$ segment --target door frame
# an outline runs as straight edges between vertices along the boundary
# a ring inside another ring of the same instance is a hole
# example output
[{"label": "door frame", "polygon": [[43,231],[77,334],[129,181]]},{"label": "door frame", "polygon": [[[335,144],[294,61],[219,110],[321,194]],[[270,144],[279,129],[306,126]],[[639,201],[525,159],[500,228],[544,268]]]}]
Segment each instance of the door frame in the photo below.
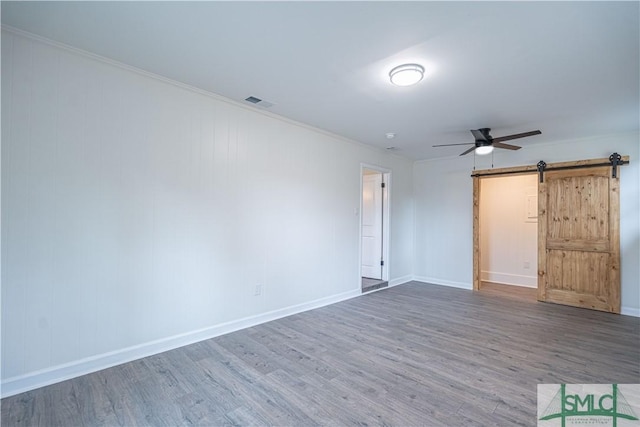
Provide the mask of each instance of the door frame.
[{"label": "door frame", "polygon": [[[523,167],[505,168],[474,171],[473,182],[473,291],[481,290],[481,266],[480,223],[480,209],[481,187],[481,180],[503,175],[530,175],[538,172],[533,165],[533,171],[529,170],[522,170]],[[539,190],[536,187],[536,192]]]},{"label": "door frame", "polygon": [[[480,223],[480,212],[481,180],[493,178],[496,176],[533,175],[538,171],[520,171],[521,168],[504,168],[500,169],[481,170],[473,173],[480,173],[501,171],[497,174],[492,174],[488,173],[483,176],[473,176],[473,290],[477,291],[481,289],[481,266]],[[539,191],[539,181],[536,184],[536,195]],[[537,245],[538,257],[540,249],[539,242]],[[539,287],[539,279],[537,282],[536,289]],[[508,169],[513,169],[513,172],[507,172]],[[539,230],[539,221],[536,226]],[[537,264],[535,269],[538,269]],[[538,274],[535,276],[539,278]]]},{"label": "door frame", "polygon": [[[521,166],[473,171],[472,175],[473,181],[473,291],[481,290],[481,280],[480,257],[481,259],[479,233],[480,199],[481,195],[480,186],[480,180],[488,177],[504,175],[512,175],[538,173],[538,165],[530,165],[526,166]],[[545,170],[551,170],[555,169],[589,167],[610,164],[610,159],[606,158],[562,162],[545,164]],[[629,164],[629,156],[621,156],[621,165]],[[538,241],[538,263],[541,263],[540,250],[540,241]],[[540,269],[538,266],[538,290],[540,287],[540,281],[544,279],[540,277]],[[539,214],[539,222],[542,218]],[[540,228],[540,222],[538,226]]]},{"label": "door frame", "polygon": [[362,270],[362,257],[363,253],[362,246],[362,233],[363,189],[363,178],[365,169],[374,171],[383,175],[383,181],[385,184],[385,191],[383,191],[383,210],[382,233],[382,252],[384,263],[381,276],[383,281],[389,281],[389,275],[390,253],[389,249],[390,233],[390,212],[391,190],[391,170],[380,166],[366,163],[360,163],[360,176],[359,207],[356,213],[359,217],[358,244],[359,249],[358,264],[358,287],[361,288]]}]

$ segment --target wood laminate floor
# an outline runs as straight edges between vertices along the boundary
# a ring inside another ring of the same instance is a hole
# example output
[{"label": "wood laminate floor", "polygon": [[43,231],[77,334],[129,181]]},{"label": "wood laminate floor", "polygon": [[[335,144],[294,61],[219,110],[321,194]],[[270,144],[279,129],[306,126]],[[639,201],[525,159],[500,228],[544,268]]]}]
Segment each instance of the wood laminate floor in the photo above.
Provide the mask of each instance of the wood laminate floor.
[{"label": "wood laminate floor", "polygon": [[640,319],[532,301],[506,299],[496,295],[412,282],[177,349],[1,400],[2,426],[83,426],[270,425],[291,426],[334,425],[452,426],[535,425],[537,383],[640,383]]}]

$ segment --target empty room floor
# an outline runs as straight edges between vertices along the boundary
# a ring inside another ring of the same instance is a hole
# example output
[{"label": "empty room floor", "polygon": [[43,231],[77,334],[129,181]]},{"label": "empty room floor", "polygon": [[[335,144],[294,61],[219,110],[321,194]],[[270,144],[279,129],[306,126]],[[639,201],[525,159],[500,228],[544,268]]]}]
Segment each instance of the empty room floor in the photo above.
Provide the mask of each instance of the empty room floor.
[{"label": "empty room floor", "polygon": [[311,311],[305,312],[1,400],[2,426],[167,425],[347,425],[442,426],[535,425],[536,393],[538,383],[639,383],[640,319],[526,300],[511,299],[458,289],[412,282]]}]

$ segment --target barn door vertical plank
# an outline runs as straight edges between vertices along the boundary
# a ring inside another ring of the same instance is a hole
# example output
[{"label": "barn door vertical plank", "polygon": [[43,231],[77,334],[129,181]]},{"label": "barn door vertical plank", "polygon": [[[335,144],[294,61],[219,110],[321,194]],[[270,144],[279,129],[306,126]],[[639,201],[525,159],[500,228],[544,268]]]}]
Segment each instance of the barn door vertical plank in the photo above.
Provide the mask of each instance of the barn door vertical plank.
[{"label": "barn door vertical plank", "polygon": [[547,186],[544,180],[538,184],[538,276],[537,297],[538,301],[545,301],[546,299],[547,262],[546,257],[546,245],[548,221],[547,216],[547,205],[548,201],[547,190]]},{"label": "barn door vertical plank", "polygon": [[480,209],[479,205],[480,197],[480,177],[474,177],[473,180],[473,290],[479,290],[480,288],[481,273],[480,268],[480,240],[479,235],[480,231],[479,226],[479,213]]},{"label": "barn door vertical plank", "polygon": [[609,235],[610,243],[610,269],[609,283],[610,311],[619,314],[621,307],[621,299],[620,290],[621,286],[620,267],[620,199],[619,195],[620,191],[620,177],[621,171],[619,167],[617,173],[617,178],[610,177],[609,206],[609,223],[610,231]]}]

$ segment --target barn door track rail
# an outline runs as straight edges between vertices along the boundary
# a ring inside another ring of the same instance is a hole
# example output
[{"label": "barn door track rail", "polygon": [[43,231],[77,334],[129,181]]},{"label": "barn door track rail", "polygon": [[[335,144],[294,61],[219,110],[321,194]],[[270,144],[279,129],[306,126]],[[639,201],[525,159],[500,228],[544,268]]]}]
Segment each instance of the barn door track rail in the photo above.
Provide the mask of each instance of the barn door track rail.
[{"label": "barn door track rail", "polygon": [[615,152],[610,155],[608,159],[600,159],[577,161],[560,163],[548,164],[541,159],[535,166],[530,166],[474,171],[470,177],[481,177],[518,174],[537,172],[539,176],[539,181],[544,183],[544,173],[548,171],[577,169],[608,166],[612,166],[612,178],[618,178],[618,166],[629,164],[629,156],[622,156]]}]

